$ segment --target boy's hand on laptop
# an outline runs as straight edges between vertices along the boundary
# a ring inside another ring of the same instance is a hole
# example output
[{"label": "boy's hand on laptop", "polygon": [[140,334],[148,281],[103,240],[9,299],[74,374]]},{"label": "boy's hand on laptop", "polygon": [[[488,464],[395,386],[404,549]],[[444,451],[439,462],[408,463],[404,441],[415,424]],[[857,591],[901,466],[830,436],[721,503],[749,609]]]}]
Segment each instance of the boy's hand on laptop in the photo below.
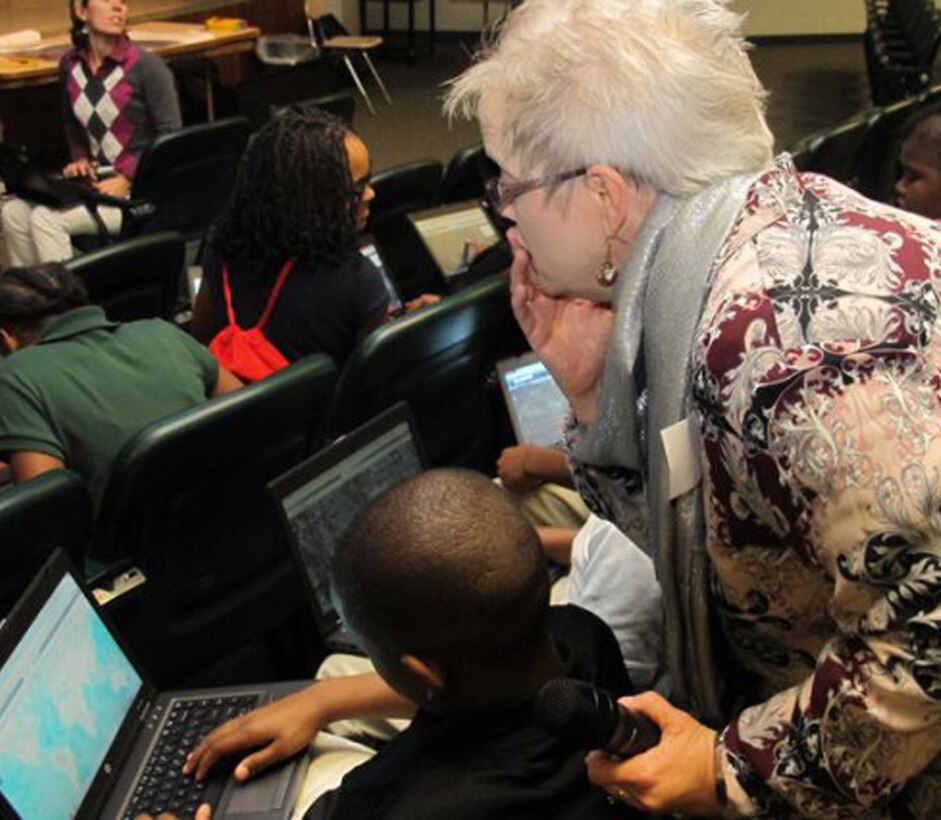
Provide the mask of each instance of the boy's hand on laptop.
[{"label": "boy's hand on laptop", "polygon": [[258,749],[238,762],[233,773],[236,780],[245,781],[271,765],[294,755],[312,742],[321,728],[319,704],[315,685],[262,707],[221,725],[204,738],[189,755],[183,769],[184,773],[202,780],[219,759],[247,749]]},{"label": "boy's hand on laptop", "polygon": [[[155,818],[148,814],[141,814],[135,820],[187,820],[187,818],[179,818],[175,815],[171,814],[167,812],[163,812]],[[197,810],[192,820],[211,820],[211,807],[207,804],[203,804]]]}]

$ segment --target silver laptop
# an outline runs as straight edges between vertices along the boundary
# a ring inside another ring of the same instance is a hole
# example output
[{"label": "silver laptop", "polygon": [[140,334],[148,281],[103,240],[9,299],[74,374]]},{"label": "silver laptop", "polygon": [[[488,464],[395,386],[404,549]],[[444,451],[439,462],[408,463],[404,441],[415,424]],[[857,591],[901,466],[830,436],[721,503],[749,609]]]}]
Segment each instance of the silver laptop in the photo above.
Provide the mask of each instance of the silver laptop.
[{"label": "silver laptop", "polygon": [[209,728],[233,716],[302,687],[305,682],[159,693],[129,656],[83,588],[64,553],[58,550],[42,569],[0,629],[0,815],[30,820],[135,818],[140,812],[172,811],[181,817],[191,817],[195,806],[206,801],[214,806],[213,817],[264,820],[289,817],[301,773],[298,759],[245,785],[237,785],[221,769],[202,785],[181,775],[182,760],[198,739],[192,724],[198,713]]},{"label": "silver laptop", "polygon": [[337,545],[356,514],[370,501],[388,489],[420,473],[427,465],[407,404],[401,402],[335,442],[269,484],[269,488],[277,502],[297,561],[308,588],[310,605],[326,649],[333,651],[361,651],[343,628],[332,598],[330,586],[330,565]]},{"label": "silver laptop", "polygon": [[548,370],[535,353],[530,352],[522,356],[503,360],[497,363],[499,381],[515,435],[518,442],[548,446],[558,445],[562,437],[562,430],[569,408],[569,402]]},{"label": "silver laptop", "polygon": [[404,312],[404,305],[390,273],[389,268],[375,240],[369,234],[362,237],[359,249],[361,254],[376,267],[381,277],[389,298],[389,315],[397,316]]},{"label": "silver laptop", "polygon": [[467,272],[476,258],[497,243],[500,237],[481,204],[472,200],[411,213],[408,217],[443,277],[448,280]]}]

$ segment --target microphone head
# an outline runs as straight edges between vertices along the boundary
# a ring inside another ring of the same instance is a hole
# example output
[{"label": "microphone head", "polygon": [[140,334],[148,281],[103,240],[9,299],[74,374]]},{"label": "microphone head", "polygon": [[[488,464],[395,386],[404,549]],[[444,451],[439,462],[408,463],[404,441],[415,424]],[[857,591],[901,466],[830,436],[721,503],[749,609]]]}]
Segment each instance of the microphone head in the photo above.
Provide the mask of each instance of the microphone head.
[{"label": "microphone head", "polygon": [[605,747],[618,729],[619,718],[617,702],[609,693],[586,682],[567,678],[556,678],[548,681],[540,689],[534,702],[534,717],[538,723],[550,732],[568,741],[574,746],[588,750]]}]

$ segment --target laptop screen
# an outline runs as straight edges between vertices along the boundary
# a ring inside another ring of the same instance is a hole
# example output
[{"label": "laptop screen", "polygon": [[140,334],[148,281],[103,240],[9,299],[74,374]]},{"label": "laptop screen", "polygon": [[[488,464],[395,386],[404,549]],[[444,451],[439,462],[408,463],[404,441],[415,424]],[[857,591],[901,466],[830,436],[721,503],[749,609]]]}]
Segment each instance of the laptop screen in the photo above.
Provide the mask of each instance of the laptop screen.
[{"label": "laptop screen", "polygon": [[143,683],[141,679],[71,575],[65,574],[30,624],[0,670],[0,792],[20,816],[32,820],[59,820],[75,816]]},{"label": "laptop screen", "polygon": [[371,262],[378,269],[389,298],[389,308],[392,313],[399,311],[402,307],[401,299],[391,277],[377,246],[373,240],[369,239],[360,247],[360,253]]},{"label": "laptop screen", "polygon": [[471,201],[437,208],[408,215],[410,220],[444,277],[449,279],[467,271],[475,258],[485,250],[497,243],[499,237],[486,213],[479,203]]},{"label": "laptop screen", "polygon": [[406,416],[399,421],[376,436],[367,436],[361,445],[357,440],[367,428],[363,428],[320,452],[299,469],[308,471],[309,477],[281,498],[281,502],[316,599],[321,617],[326,620],[337,617],[330,595],[330,566],[336,545],[356,514],[371,500],[390,488],[421,472],[424,464]]},{"label": "laptop screen", "polygon": [[516,359],[504,360],[498,364],[502,387],[518,442],[550,446],[558,444],[569,406],[567,399],[544,364],[533,353]]}]

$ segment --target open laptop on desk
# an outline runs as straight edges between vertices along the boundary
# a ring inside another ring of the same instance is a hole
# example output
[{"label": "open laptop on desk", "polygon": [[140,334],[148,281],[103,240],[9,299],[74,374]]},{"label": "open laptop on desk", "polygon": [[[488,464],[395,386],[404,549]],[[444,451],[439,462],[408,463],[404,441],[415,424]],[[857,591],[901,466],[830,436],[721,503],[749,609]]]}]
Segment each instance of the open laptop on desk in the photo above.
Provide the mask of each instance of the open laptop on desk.
[{"label": "open laptop on desk", "polygon": [[201,785],[179,773],[183,758],[197,741],[190,721],[200,711],[207,729],[233,716],[302,687],[306,682],[158,693],[122,647],[82,587],[63,552],[55,552],[0,628],[0,815],[32,820],[135,818],[142,810],[155,815],[167,809],[191,818],[196,803],[209,802],[215,806],[213,817],[246,820],[271,820],[290,817],[300,773],[298,758],[242,786],[218,774]]},{"label": "open laptop on desk", "polygon": [[569,408],[569,402],[551,374],[535,353],[531,352],[521,356],[503,360],[497,363],[497,371],[501,388],[518,444],[527,443],[550,447],[560,443],[563,425]]},{"label": "open laptop on desk", "polygon": [[444,279],[448,282],[468,271],[476,258],[496,244],[500,237],[482,205],[478,201],[470,200],[408,214],[409,221],[415,229]]},{"label": "open laptop on desk", "polygon": [[386,490],[420,473],[426,466],[426,459],[415,430],[407,404],[401,402],[335,442],[269,484],[269,488],[277,503],[297,562],[309,591],[309,600],[323,643],[330,651],[361,652],[343,628],[332,599],[330,587],[330,566],[337,544],[357,513],[371,500]]}]

